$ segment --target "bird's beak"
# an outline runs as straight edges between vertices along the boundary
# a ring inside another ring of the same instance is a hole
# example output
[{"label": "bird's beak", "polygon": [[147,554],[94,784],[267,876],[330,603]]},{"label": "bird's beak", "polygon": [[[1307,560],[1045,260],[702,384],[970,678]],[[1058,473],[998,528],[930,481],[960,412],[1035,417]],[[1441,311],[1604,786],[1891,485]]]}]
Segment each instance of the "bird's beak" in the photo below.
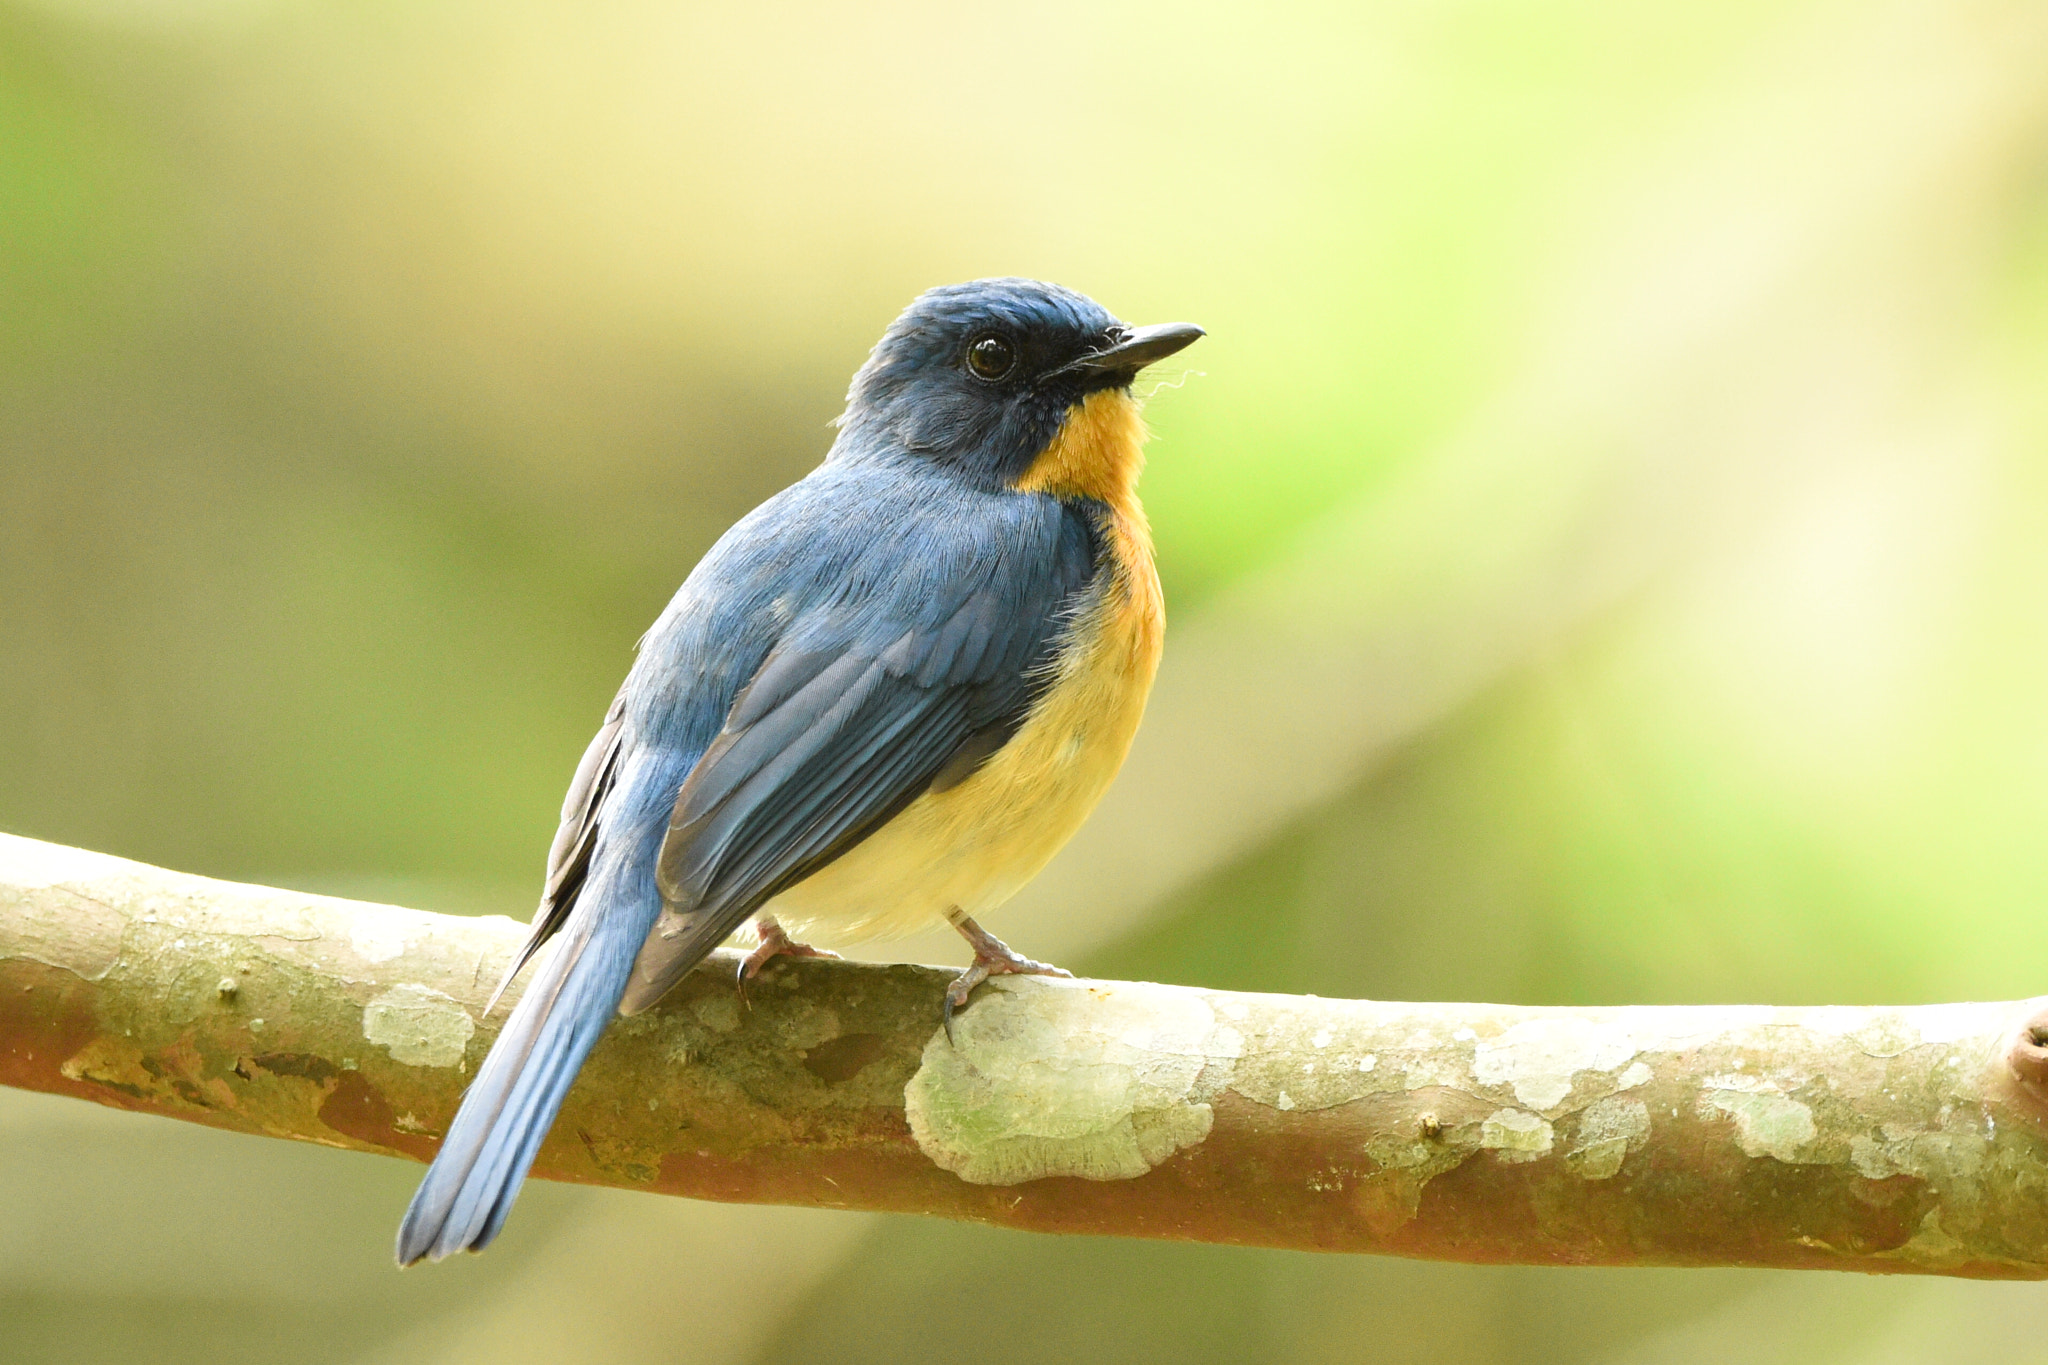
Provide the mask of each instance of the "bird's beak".
[{"label": "bird's beak", "polygon": [[1202,327],[1188,323],[1170,323],[1136,329],[1112,346],[1081,357],[1053,372],[1048,377],[1078,374],[1135,376],[1138,371],[1183,349],[1206,334]]}]

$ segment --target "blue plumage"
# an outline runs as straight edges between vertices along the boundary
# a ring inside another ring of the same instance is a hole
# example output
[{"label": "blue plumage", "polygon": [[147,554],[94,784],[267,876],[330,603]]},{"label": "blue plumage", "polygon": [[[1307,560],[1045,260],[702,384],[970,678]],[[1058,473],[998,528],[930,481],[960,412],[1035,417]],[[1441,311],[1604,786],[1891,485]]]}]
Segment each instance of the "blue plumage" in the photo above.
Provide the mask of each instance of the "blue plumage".
[{"label": "blue plumage", "polygon": [[703,559],[651,630],[569,793],[533,935],[514,972],[550,937],[555,941],[477,1075],[398,1232],[400,1264],[483,1247],[497,1234],[578,1070],[614,1012],[645,1009],[761,906],[844,856],[914,803],[965,783],[1031,719],[1125,576],[1117,510],[1090,497],[1024,488],[1025,474],[1092,392],[1120,388],[1165,345],[1159,332],[1132,334],[1091,301],[1055,286],[1004,279],[932,291],[904,312],[856,376],[838,438],[822,467],[740,520]]}]

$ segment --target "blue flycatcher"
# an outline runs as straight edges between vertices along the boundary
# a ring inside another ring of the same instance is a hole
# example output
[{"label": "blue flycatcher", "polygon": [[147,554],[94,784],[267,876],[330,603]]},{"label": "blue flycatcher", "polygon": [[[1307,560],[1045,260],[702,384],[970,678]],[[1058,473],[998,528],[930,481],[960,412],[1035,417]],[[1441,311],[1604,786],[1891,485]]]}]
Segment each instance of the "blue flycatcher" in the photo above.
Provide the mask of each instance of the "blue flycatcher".
[{"label": "blue flycatcher", "polygon": [[752,915],[762,939],[741,970],[749,976],[778,953],[814,953],[791,933],[859,940],[950,922],[974,948],[974,963],[947,992],[947,1019],[991,973],[1066,973],[1016,955],[976,923],[1033,877],[1078,828],[1114,778],[1140,721],[1162,647],[1163,607],[1146,519],[1135,493],[1145,432],[1131,387],[1136,373],[1203,335],[1189,323],[1130,329],[1087,297],[1045,282],[995,278],[928,291],[893,322],[853,380],[834,444],[820,467],[743,518],[707,553],[655,624],[571,782],[531,936],[505,978],[554,941],[478,1072],[398,1231],[400,1264],[482,1248],[497,1235],[575,1076],[612,1015],[645,1011]]}]

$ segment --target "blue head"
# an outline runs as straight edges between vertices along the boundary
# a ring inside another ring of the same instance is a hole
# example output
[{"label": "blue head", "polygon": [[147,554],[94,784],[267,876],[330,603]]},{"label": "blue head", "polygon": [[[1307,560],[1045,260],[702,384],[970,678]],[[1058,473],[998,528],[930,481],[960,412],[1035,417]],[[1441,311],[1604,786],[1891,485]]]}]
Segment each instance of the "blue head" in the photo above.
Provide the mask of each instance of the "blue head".
[{"label": "blue head", "polygon": [[932,289],[915,300],[889,327],[851,384],[838,451],[897,450],[940,464],[983,486],[1015,487],[1092,394],[1128,388],[1140,369],[1191,344],[1203,331],[1187,323],[1132,329],[1085,296],[1057,285],[1019,278],[992,278]]}]

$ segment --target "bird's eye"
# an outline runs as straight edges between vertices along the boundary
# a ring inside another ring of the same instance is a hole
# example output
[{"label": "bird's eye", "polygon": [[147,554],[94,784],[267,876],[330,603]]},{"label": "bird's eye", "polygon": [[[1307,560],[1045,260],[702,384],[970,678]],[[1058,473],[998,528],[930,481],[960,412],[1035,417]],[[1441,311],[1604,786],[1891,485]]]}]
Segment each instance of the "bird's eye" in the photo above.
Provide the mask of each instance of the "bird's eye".
[{"label": "bird's eye", "polygon": [[998,381],[1008,376],[1016,366],[1016,353],[1011,344],[999,336],[985,335],[969,343],[966,354],[967,364],[976,376],[988,381]]}]

